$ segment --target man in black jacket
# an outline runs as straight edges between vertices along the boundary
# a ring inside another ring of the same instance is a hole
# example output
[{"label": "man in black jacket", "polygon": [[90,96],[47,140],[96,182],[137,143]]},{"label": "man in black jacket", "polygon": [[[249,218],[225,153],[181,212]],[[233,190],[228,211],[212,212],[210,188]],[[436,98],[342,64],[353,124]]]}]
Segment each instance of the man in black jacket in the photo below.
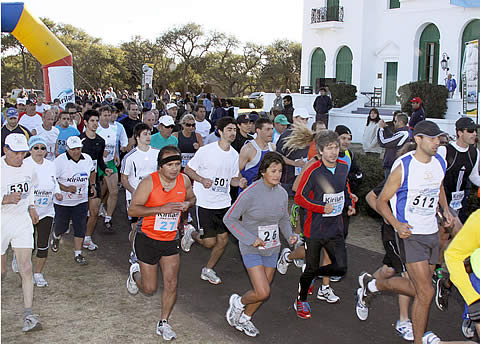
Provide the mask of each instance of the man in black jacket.
[{"label": "man in black jacket", "polygon": [[294,110],[292,98],[290,95],[287,95],[283,97],[284,110],[283,114],[285,115],[290,123],[293,123],[293,114]]},{"label": "man in black jacket", "polygon": [[320,95],[316,98],[314,102],[313,107],[316,113],[316,121],[323,121],[326,126],[328,129],[328,111],[333,107],[331,98],[330,97],[326,95],[326,89],[323,87],[319,89]]},{"label": "man in black jacket", "polygon": [[409,130],[413,130],[416,124],[426,118],[422,104],[422,99],[419,97],[415,97],[410,101],[412,104],[413,112],[410,119],[409,123]]}]

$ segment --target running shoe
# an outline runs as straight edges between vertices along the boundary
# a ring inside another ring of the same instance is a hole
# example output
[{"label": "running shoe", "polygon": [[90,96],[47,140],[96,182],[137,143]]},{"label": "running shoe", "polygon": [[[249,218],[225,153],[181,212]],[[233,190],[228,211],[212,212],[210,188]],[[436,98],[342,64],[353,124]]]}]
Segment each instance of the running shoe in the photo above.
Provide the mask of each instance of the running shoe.
[{"label": "running shoe", "polygon": [[369,309],[366,304],[361,302],[362,288],[358,288],[355,294],[356,296],[356,313],[358,318],[363,321],[367,320],[369,313]]},{"label": "running shoe", "polygon": [[44,278],[43,274],[41,273],[35,273],[33,276],[34,285],[41,288],[42,287],[47,287],[48,285],[47,281]]},{"label": "running shoe", "polygon": [[342,281],[340,280],[344,277],[342,276],[330,276],[330,281],[333,282],[337,282]]},{"label": "running shoe", "polygon": [[175,338],[176,338],[176,334],[168,323],[167,321],[162,321],[162,320],[157,323],[156,332],[156,334],[163,337],[163,339],[169,341]]},{"label": "running shoe", "polygon": [[284,275],[287,272],[289,264],[291,264],[287,261],[287,257],[291,252],[292,251],[288,248],[284,248],[281,253],[279,258],[277,262],[277,270],[279,273]]},{"label": "running shoe", "polygon": [[437,344],[441,343],[441,342],[440,338],[431,331],[429,331],[425,333],[422,338],[422,344]]},{"label": "running shoe", "polygon": [[80,265],[87,265],[88,263],[85,257],[81,254],[78,255],[74,257],[74,261]]},{"label": "running shoe", "polygon": [[22,331],[24,332],[28,332],[32,331],[41,330],[42,328],[42,326],[38,319],[36,315],[30,314],[32,315],[27,315],[24,319]]},{"label": "running shoe", "polygon": [[297,223],[299,215],[299,211],[300,207],[296,204],[293,204],[291,208],[291,214],[290,219],[292,227],[295,228],[297,225]]},{"label": "running shoe", "polygon": [[105,217],[106,215],[106,210],[103,205],[104,204],[100,204],[98,215],[98,216]]},{"label": "running shoe", "polygon": [[98,245],[96,245],[93,241],[89,240],[89,241],[84,240],[83,247],[84,248],[89,250],[90,251],[96,251],[94,250],[98,249]]},{"label": "running shoe", "polygon": [[17,255],[13,254],[12,263],[11,262],[12,270],[13,272],[17,273],[19,272],[18,265],[16,258],[16,256]]},{"label": "running shoe", "polygon": [[138,262],[138,259],[134,251],[131,251],[130,253],[129,262],[130,264],[134,264]]},{"label": "running shoe", "polygon": [[52,251],[56,253],[59,249],[60,238],[55,238],[52,234],[52,238],[50,244]]},{"label": "running shoe", "polygon": [[[302,267],[305,263],[304,259],[293,259],[294,263],[297,268],[302,268]],[[295,249],[305,244],[304,243],[303,237],[304,236],[300,235],[298,240],[296,244],[295,245]]]},{"label": "running shoe", "polygon": [[396,333],[403,339],[407,341],[414,341],[413,328],[410,319],[408,319],[404,321],[397,320],[395,327]]},{"label": "running shoe", "polygon": [[181,247],[183,251],[188,252],[189,252],[192,245],[195,241],[192,237],[192,233],[196,230],[195,229],[192,225],[188,225],[184,227],[184,235],[181,240]]},{"label": "running shoe", "polygon": [[445,278],[436,279],[434,286],[435,288],[435,303],[437,307],[440,311],[444,311],[448,309],[448,302],[450,291],[450,289],[445,286]]},{"label": "running shoe", "polygon": [[314,286],[315,278],[314,278],[311,283],[307,292],[309,296],[310,295],[313,295],[314,291]]},{"label": "running shoe", "polygon": [[240,301],[241,297],[237,294],[232,294],[229,300],[229,307],[226,313],[226,319],[230,326],[237,326],[241,315],[244,309],[236,305],[236,300]]},{"label": "running shoe", "polygon": [[357,290],[356,295],[356,312],[359,319],[363,321],[368,318],[368,299],[373,294],[368,288],[368,283],[374,278],[370,274],[366,272],[362,272],[358,277],[359,285],[360,286]]},{"label": "running shoe", "polygon": [[135,263],[130,266],[129,276],[127,280],[126,287],[127,285],[127,290],[131,295],[135,295],[138,293],[139,289],[135,281],[133,276],[135,272],[140,272],[140,267],[138,263]]},{"label": "running shoe", "polygon": [[325,301],[329,303],[335,303],[339,301],[341,299],[336,295],[335,295],[333,290],[330,286],[322,290],[322,287],[319,288],[317,294],[317,299]]},{"label": "running shoe", "polygon": [[255,327],[251,320],[249,320],[242,322],[241,319],[235,327],[238,330],[243,332],[247,335],[251,337],[255,337],[259,334],[260,334],[259,330]]},{"label": "running shoe", "polygon": [[202,280],[205,280],[215,285],[217,285],[221,283],[222,282],[220,278],[216,275],[216,272],[212,269],[210,269],[205,267],[202,269],[201,276],[200,276]]},{"label": "running shoe", "polygon": [[469,319],[464,319],[461,326],[462,332],[465,338],[470,339],[474,337],[475,333],[475,324]]},{"label": "running shoe", "polygon": [[303,319],[307,319],[311,318],[311,311],[309,303],[305,301],[295,300],[294,304],[294,308],[297,314],[297,316]]}]

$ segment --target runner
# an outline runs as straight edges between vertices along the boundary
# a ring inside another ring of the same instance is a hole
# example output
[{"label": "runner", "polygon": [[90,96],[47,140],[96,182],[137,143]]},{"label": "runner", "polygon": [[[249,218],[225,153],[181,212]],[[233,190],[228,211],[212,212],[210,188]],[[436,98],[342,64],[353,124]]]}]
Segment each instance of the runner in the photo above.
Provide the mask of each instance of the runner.
[{"label": "runner", "polygon": [[[135,126],[133,135],[137,145],[125,156],[122,162],[121,175],[121,180],[122,184],[125,189],[127,208],[128,209],[131,202],[132,196],[140,182],[146,177],[157,170],[157,162],[159,150],[150,147],[151,131],[148,125],[142,123]],[[132,251],[130,255],[131,264],[136,261],[133,246],[133,240],[137,225],[138,217],[129,217],[131,225],[131,230],[129,234],[129,240],[132,246]]]},{"label": "runner", "polygon": [[[434,268],[438,260],[439,248],[438,226],[436,216],[438,202],[442,209],[448,209],[448,205],[442,184],[446,168],[446,162],[437,152],[440,141],[439,136],[445,135],[433,121],[421,121],[414,127],[413,135],[418,148],[414,151],[408,153],[397,159],[376,204],[378,210],[385,220],[392,225],[397,233],[397,239],[402,260],[406,267],[409,279],[402,277],[393,277],[385,280],[373,278],[369,273],[363,272],[359,277],[360,286],[357,291],[357,299],[356,308],[357,316],[362,320],[366,320],[368,316],[368,300],[379,291],[391,291],[396,293],[414,297],[412,309],[412,319],[415,344],[426,343],[436,343],[433,332],[424,333],[427,326],[429,308],[434,292],[431,282]],[[444,214],[447,224],[451,223],[453,219],[450,212],[446,210]],[[392,208],[388,205],[389,200]]]},{"label": "runner", "polygon": [[171,134],[178,139],[178,148],[180,149],[182,158],[182,168],[185,168],[190,160],[192,159],[198,149],[203,146],[203,142],[202,138],[200,134],[195,132],[196,123],[194,116],[190,114],[185,114],[180,121],[182,129],[181,131]]},{"label": "runner", "polygon": [[57,156],[66,152],[66,143],[68,138],[72,136],[77,136],[81,133],[75,128],[69,125],[70,117],[69,112],[61,112],[59,119],[59,124],[55,127],[59,130],[59,134],[57,138],[57,145],[56,152]]},{"label": "runner", "polygon": [[241,296],[234,294],[230,297],[226,318],[229,324],[249,336],[254,337],[260,333],[251,320],[254,313],[270,295],[270,285],[274,276],[276,263],[280,247],[279,228],[291,246],[297,242],[297,235],[292,234],[288,212],[288,196],[285,190],[279,185],[284,164],[282,156],[275,152],[268,152],[261,161],[257,180],[246,189],[228,211],[223,220],[230,232],[238,239],[243,261],[249,275],[253,290],[249,290]]},{"label": "runner", "polygon": [[83,145],[82,152],[89,155],[92,160],[96,176],[95,177],[95,197],[88,197],[88,217],[86,227],[86,232],[83,244],[83,248],[93,251],[97,249],[98,245],[93,242],[92,238],[98,218],[101,196],[100,179],[96,173],[97,168],[104,171],[107,175],[111,175],[113,171],[107,167],[103,159],[105,150],[105,140],[96,133],[98,128],[99,114],[96,110],[87,110],[83,116],[85,124],[85,131],[79,136]]},{"label": "runner", "polygon": [[87,265],[87,260],[82,254],[82,247],[86,231],[86,227],[88,208],[88,197],[95,197],[95,174],[94,165],[89,155],[82,153],[82,143],[79,137],[73,136],[68,138],[66,145],[68,150],[55,159],[57,178],[63,198],[62,200],[54,199],[54,205],[55,209],[54,230],[52,235],[51,246],[53,252],[58,253],[61,235],[66,232],[69,226],[69,222],[71,219],[74,230],[74,261],[81,265]]},{"label": "runner", "polygon": [[[307,319],[311,317],[310,307],[307,301],[308,292],[315,277],[322,276],[343,276],[346,271],[346,251],[344,245],[336,245],[339,239],[343,238],[343,228],[341,215],[344,207],[348,207],[348,215],[354,215],[355,211],[347,184],[348,165],[338,159],[340,142],[337,134],[331,131],[320,132],[316,137],[316,143],[321,159],[308,168],[302,177],[295,196],[296,203],[308,211],[304,221],[305,253],[306,268],[300,279],[299,294],[294,306],[299,318]],[[322,247],[324,248],[331,260],[331,264],[324,266],[319,266]]]},{"label": "runner", "polygon": [[195,108],[195,123],[196,133],[200,134],[202,138],[203,142],[209,134],[212,126],[211,125],[206,119],[206,109],[204,105],[197,104]]},{"label": "runner", "polygon": [[161,319],[157,324],[156,333],[166,340],[176,339],[176,334],[167,322],[173,308],[176,298],[177,280],[180,261],[177,228],[181,213],[196,203],[190,181],[186,176],[180,173],[181,163],[181,157],[178,148],[171,146],[166,146],[158,153],[158,170],[142,180],[132,198],[127,214],[132,217],[139,217],[137,229],[134,240],[134,249],[138,258],[138,263],[131,264],[129,277],[127,281],[127,291],[134,296],[140,290],[150,295],[156,292],[158,280],[158,264],[162,270],[163,280]]},{"label": "runner", "polygon": [[47,152],[45,158],[51,161],[53,161],[58,154],[56,152],[56,147],[57,139],[59,135],[59,129],[53,126],[54,124],[54,112],[51,110],[46,110],[42,116],[43,124],[37,128],[37,135],[43,137],[46,142]]},{"label": "runner", "polygon": [[238,153],[230,146],[236,135],[236,121],[227,115],[217,121],[217,128],[220,135],[220,141],[201,147],[187,165],[184,172],[194,181],[194,191],[197,198],[196,212],[198,233],[191,227],[187,228],[181,242],[182,248],[185,252],[190,251],[190,247],[195,241],[208,249],[212,249],[209,260],[201,273],[201,279],[208,281],[213,284],[220,284],[221,280],[213,269],[222,255],[228,242],[228,230],[223,222],[223,218],[231,204],[230,185],[245,187],[247,181],[239,175],[238,164]]}]

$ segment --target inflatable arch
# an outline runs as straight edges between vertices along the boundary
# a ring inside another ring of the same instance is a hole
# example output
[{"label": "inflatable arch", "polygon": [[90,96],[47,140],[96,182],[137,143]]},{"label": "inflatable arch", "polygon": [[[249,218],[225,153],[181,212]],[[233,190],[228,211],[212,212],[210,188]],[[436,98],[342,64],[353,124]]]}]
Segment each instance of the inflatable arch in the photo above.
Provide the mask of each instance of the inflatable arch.
[{"label": "inflatable arch", "polygon": [[47,102],[58,98],[62,107],[67,103],[75,101],[72,59],[72,54],[46,26],[40,19],[32,15],[20,1],[15,3],[1,3],[1,32],[10,33],[22,43],[25,47],[43,66],[44,90]]}]

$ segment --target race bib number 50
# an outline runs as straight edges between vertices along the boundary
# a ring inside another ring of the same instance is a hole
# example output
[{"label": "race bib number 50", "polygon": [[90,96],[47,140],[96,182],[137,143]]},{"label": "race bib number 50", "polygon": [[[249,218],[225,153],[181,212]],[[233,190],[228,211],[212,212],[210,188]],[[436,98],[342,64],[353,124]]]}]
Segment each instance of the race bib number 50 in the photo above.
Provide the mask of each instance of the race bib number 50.
[{"label": "race bib number 50", "polygon": [[165,231],[170,232],[175,231],[177,230],[177,226],[180,215],[180,213],[173,213],[169,214],[157,214],[155,218],[154,229],[156,231]]},{"label": "race bib number 50", "polygon": [[228,193],[229,187],[229,182],[228,178],[215,177],[213,181],[212,188],[211,186],[212,191],[222,193]]}]

